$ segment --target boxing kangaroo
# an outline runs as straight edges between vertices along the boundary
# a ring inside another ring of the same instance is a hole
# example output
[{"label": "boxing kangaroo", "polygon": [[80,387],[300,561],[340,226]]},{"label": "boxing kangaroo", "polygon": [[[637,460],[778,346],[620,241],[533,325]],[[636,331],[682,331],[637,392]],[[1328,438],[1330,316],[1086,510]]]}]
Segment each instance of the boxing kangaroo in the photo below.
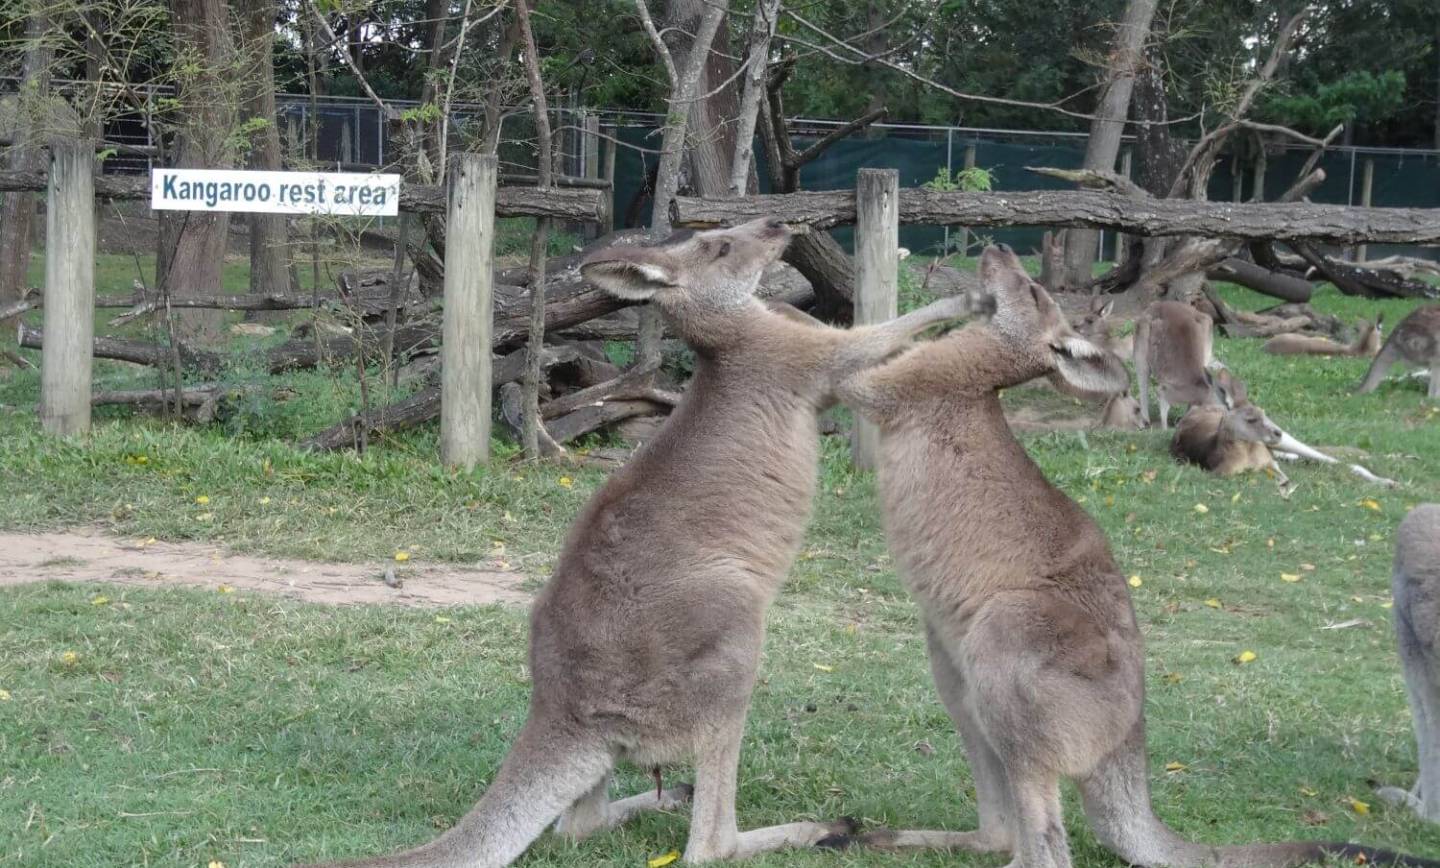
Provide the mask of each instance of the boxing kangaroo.
[{"label": "boxing kangaroo", "polygon": [[[994,318],[906,352],[887,363],[854,375],[841,384],[840,398],[881,427],[877,472],[886,530],[902,578],[922,609],[932,670],[940,696],[962,738],[975,780],[980,822],[976,832],[878,831],[859,839],[877,847],[1012,852],[1014,868],[1064,868],[1071,864],[1060,799],[1061,778],[1076,780],[1096,839],[1129,863],[1144,866],[1288,866],[1334,854],[1388,861],[1404,857],[1347,844],[1297,843],[1210,847],[1181,839],[1152,813],[1144,728],[1144,650],[1126,583],[1098,526],[1073,500],[1051,485],[1010,432],[996,391],[1046,374],[1060,387],[1090,395],[1120,392],[1127,378],[1120,361],[1074,333],[1048,294],[1027,276],[1010,249],[990,247],[982,255],[979,274],[996,301]],[[1410,858],[1404,864],[1435,867],[1440,863]]]},{"label": "boxing kangaroo", "polygon": [[895,353],[919,330],[963,311],[964,298],[948,299],[881,325],[843,330],[772,310],[753,297],[763,269],[778,258],[792,233],[778,220],[758,220],[729,229],[675,235],[658,246],[614,246],[590,255],[580,267],[586,279],[620,298],[652,301],[696,354],[697,370],[681,402],[657,435],[602,485],[575,519],[552,575],[531,609],[529,656],[533,687],[528,717],[487,790],[471,811],[438,839],[400,854],[344,864],[372,868],[497,868],[511,863],[558,817],[557,831],[576,840],[643,810],[674,806],[688,794],[674,790],[608,801],[611,768],[621,759],[646,767],[694,759],[696,772],[686,862],[703,862],[813,843],[849,826],[806,821],[740,833],[735,814],[736,779],[742,732],[761,653],[765,613],[801,545],[818,473],[817,411],[832,403],[835,382]]}]

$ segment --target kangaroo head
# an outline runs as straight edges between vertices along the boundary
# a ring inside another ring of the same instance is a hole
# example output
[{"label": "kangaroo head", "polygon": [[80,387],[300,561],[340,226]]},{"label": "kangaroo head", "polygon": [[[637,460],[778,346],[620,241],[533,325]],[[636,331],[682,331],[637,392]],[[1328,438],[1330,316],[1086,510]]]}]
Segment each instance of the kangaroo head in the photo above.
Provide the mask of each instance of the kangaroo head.
[{"label": "kangaroo head", "polygon": [[1222,425],[1227,433],[1236,440],[1259,442],[1268,446],[1278,446],[1284,433],[1268,417],[1262,409],[1248,402],[1237,406],[1226,413]]},{"label": "kangaroo head", "polygon": [[1357,349],[1363,354],[1373,356],[1378,352],[1383,341],[1382,327],[1383,323],[1383,313],[1379,313],[1374,322],[1365,321],[1361,322],[1359,338],[1356,343]]},{"label": "kangaroo head", "polygon": [[682,314],[689,310],[712,310],[739,307],[750,302],[765,268],[777,260],[793,234],[783,221],[775,218],[761,218],[734,227],[703,231],[679,231],[653,245],[617,245],[593,252],[579,266],[584,278],[614,296],[631,301],[653,301],[669,314]]},{"label": "kangaroo head", "polygon": [[1010,351],[1005,381],[993,384],[997,387],[1012,386],[1045,374],[1058,389],[1077,396],[1094,399],[1120,394],[1129,387],[1128,371],[1118,357],[1075,332],[1058,306],[1046,291],[1026,273],[1014,251],[1006,245],[991,245],[982,252],[979,270],[982,287],[995,301],[995,312],[987,326]]},{"label": "kangaroo head", "polygon": [[1097,343],[1102,342],[1109,338],[1112,324],[1110,318],[1116,302],[1103,296],[1094,296],[1084,314],[1072,320],[1073,328],[1080,336]]},{"label": "kangaroo head", "polygon": [[1127,390],[1124,394],[1114,396],[1107,401],[1103,408],[1099,427],[1116,430],[1142,430],[1146,426],[1139,402]]}]

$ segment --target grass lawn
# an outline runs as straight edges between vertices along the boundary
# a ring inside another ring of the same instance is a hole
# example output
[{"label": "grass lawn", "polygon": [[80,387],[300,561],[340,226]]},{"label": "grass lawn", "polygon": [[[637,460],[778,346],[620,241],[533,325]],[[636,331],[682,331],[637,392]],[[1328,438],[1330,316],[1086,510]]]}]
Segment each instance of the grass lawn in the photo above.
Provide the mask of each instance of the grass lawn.
[{"label": "grass lawn", "polygon": [[[0,590],[0,866],[267,865],[383,852],[429,838],[471,808],[523,718],[528,693],[523,612],[492,608],[421,611],[384,607],[323,608],[250,594],[43,584]],[[1212,843],[1297,839],[1351,840],[1440,857],[1440,832],[1371,797],[1371,782],[1411,785],[1416,759],[1388,611],[1392,529],[1412,504],[1440,499],[1440,416],[1418,383],[1388,383],[1372,396],[1350,396],[1364,361],[1268,358],[1252,342],[1218,339],[1216,349],[1278,423],[1315,447],[1356,446],[1369,469],[1405,483],[1397,492],[1368,487],[1339,468],[1287,467],[1299,490],[1286,502],[1263,476],[1221,480],[1170,462],[1163,434],[1043,433],[1025,441],[1053,481],[1082,501],[1107,531],[1123,569],[1141,579],[1133,594],[1147,636],[1151,775],[1157,812],[1185,836]],[[415,561],[477,562],[503,541],[513,561],[542,580],[568,522],[603,474],[507,462],[463,475],[438,469],[432,429],[393,438],[364,456],[300,454],[286,443],[331,423],[358,400],[350,373],[319,372],[287,377],[289,400],[258,399],[221,424],[198,430],[104,411],[86,442],[58,443],[40,436],[33,412],[39,378],[24,372],[0,383],[0,530],[93,526],[121,536],[218,540],[239,551],[378,563],[413,545]],[[775,610],[742,758],[738,811],[743,827],[852,814],[869,823],[961,829],[975,825],[974,794],[957,740],[930,684],[919,623],[886,555],[871,476],[850,471],[843,441],[827,440],[815,525]],[[635,866],[685,844],[684,813],[652,816],[574,847],[546,838],[523,859],[529,866]],[[807,866],[1004,865],[1004,858],[847,852],[768,855],[754,864]],[[1066,798],[1076,865],[1118,866],[1090,837],[1072,791]],[[1394,324],[1410,305],[1349,300],[1326,291],[1316,307],[1354,319],[1380,308]],[[97,378],[106,385],[145,383],[150,375],[102,363]],[[1007,401],[1065,405],[1053,392],[1017,388]],[[113,261],[101,268],[123,293],[133,275]],[[650,787],[648,774],[624,771],[620,791]],[[1230,289],[1229,302],[1260,308],[1261,297]]]}]

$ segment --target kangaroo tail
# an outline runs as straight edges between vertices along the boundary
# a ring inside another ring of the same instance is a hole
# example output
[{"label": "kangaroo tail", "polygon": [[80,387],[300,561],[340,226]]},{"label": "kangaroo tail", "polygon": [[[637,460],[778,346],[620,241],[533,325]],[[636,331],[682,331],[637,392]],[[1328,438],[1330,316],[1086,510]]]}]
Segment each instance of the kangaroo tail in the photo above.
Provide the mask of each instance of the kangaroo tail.
[{"label": "kangaroo tail", "polygon": [[398,853],[374,858],[325,864],[322,868],[503,868],[517,859],[550,824],[605,777],[614,764],[606,747],[538,722],[532,717],[524,726],[492,782],[475,807],[446,832],[429,843]]},{"label": "kangaroo tail", "polygon": [[1347,843],[1312,842],[1211,846],[1184,840],[1154,815],[1151,807],[1142,723],[1137,725],[1136,732],[1079,783],[1086,815],[1100,843],[1130,864],[1150,868],[1290,868],[1334,857],[1345,858],[1359,864],[1408,868],[1440,868],[1440,862]]}]

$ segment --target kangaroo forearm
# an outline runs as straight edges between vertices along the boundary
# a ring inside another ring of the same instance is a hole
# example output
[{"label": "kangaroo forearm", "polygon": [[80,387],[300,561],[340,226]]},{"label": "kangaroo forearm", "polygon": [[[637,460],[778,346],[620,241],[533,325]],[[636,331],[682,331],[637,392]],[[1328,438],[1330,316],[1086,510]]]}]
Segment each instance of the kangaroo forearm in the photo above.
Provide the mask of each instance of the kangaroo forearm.
[{"label": "kangaroo forearm", "polygon": [[961,317],[965,313],[964,299],[958,296],[939,300],[923,307],[880,324],[854,327],[846,333],[837,358],[837,374],[842,378],[857,370],[883,362],[905,347],[915,335],[936,324]]}]

